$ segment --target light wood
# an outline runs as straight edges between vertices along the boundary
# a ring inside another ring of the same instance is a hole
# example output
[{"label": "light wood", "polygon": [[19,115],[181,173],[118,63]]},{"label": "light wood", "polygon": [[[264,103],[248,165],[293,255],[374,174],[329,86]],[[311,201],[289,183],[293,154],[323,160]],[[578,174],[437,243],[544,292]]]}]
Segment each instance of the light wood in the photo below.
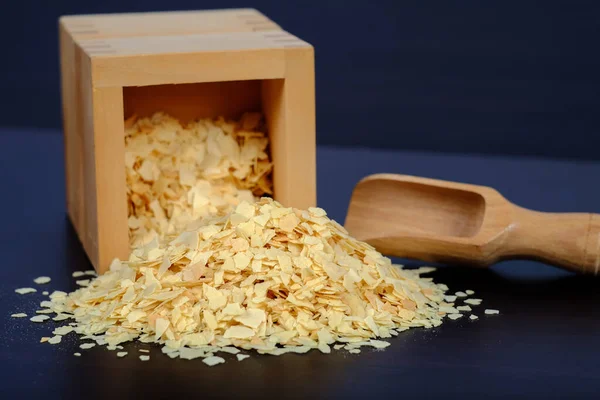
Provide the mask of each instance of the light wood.
[{"label": "light wood", "polygon": [[158,36],[224,32],[253,32],[260,31],[281,30],[280,26],[255,9],[247,8],[245,9],[211,10],[205,11],[183,11],[161,12],[105,14],[64,16],[60,18],[60,23],[73,38],[80,39],[141,36]]},{"label": "light wood", "polygon": [[346,219],[345,226],[351,235],[372,245],[385,255],[439,262],[445,262],[487,266],[504,259],[522,258],[539,260],[578,272],[598,275],[600,271],[600,215],[587,213],[543,213],[522,208],[510,202],[494,189],[488,187],[394,174],[378,174],[367,177],[359,182],[353,192]]},{"label": "light wood", "polygon": [[134,114],[140,117],[150,116],[156,112],[163,111],[184,122],[188,122],[200,117],[211,117],[224,116],[228,118],[239,119],[244,112],[262,111],[261,96],[261,80],[247,80],[241,81],[199,83],[173,85],[141,86],[123,87],[124,111],[126,119]]},{"label": "light wood", "polygon": [[123,120],[132,115],[145,116],[163,110],[185,121],[220,115],[236,119],[245,111],[261,111],[265,114],[272,143],[270,149],[274,165],[274,198],[286,205],[305,208],[316,204],[316,170],[314,52],[311,45],[285,31],[254,9],[191,12],[120,14],[62,17],[59,25],[68,214],[92,263],[98,272],[104,273],[113,257],[126,258],[128,254]]}]

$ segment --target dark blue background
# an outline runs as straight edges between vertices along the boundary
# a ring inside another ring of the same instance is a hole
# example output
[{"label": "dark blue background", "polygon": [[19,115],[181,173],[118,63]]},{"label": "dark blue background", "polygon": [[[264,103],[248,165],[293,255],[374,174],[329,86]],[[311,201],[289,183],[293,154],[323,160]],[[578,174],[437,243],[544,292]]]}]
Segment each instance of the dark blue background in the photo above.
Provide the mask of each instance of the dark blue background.
[{"label": "dark blue background", "polygon": [[212,0],[114,0],[92,1],[70,0],[37,1],[33,0],[4,1],[0,26],[0,47],[3,55],[0,64],[0,91],[3,99],[0,109],[0,126],[60,127],[57,20],[60,15],[69,14],[244,7],[257,8],[288,30],[315,45],[317,62],[317,108],[318,140],[320,144],[353,145],[436,151],[517,154],[596,159],[600,157],[593,144],[600,129],[597,113],[600,94],[600,55],[598,51],[600,8],[599,1],[415,1],[385,0],[371,1],[343,0],[327,1],[256,0],[250,1]]}]

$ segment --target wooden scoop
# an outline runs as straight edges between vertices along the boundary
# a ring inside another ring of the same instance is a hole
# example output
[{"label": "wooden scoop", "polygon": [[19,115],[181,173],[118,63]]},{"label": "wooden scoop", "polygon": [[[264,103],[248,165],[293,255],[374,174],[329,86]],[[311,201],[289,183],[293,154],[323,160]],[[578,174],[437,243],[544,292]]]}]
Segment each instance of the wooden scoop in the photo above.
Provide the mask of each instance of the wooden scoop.
[{"label": "wooden scoop", "polygon": [[522,258],[538,260],[564,267],[573,271],[598,275],[600,268],[600,215],[587,213],[547,213],[532,211],[513,204],[492,188],[403,175],[387,174],[377,174],[365,178],[358,183],[353,192],[346,219],[345,226],[351,235],[374,246],[385,255],[429,261],[487,266],[503,259]]}]

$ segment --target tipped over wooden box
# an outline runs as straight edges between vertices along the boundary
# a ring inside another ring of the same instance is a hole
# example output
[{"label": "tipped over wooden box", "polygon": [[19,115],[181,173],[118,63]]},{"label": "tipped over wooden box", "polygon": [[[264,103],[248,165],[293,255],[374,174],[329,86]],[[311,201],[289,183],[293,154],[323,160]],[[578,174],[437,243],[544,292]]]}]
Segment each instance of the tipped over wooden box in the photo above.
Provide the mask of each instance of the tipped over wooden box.
[{"label": "tipped over wooden box", "polygon": [[305,208],[316,204],[316,173],[314,52],[311,45],[285,31],[256,10],[250,9],[77,16],[65,16],[60,19],[60,50],[66,169],[67,205],[70,218],[90,260],[98,272],[105,272],[114,257],[127,259],[130,251],[128,238],[124,122],[130,115],[149,116],[155,112],[164,111],[182,120],[221,116],[236,118],[246,111],[259,111],[265,115],[273,164],[273,182],[274,198],[286,206]]}]

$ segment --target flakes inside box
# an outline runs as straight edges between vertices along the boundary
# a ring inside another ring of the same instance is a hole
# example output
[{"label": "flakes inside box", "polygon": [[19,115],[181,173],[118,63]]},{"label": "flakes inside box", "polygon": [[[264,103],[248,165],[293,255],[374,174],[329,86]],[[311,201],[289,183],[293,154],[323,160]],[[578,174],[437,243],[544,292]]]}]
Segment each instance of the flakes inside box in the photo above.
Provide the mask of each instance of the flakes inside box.
[{"label": "flakes inside box", "polygon": [[[196,220],[225,214],[242,201],[253,202],[262,196],[274,194],[271,176],[273,168],[269,152],[269,139],[264,115],[259,112],[241,112],[242,107],[255,108],[260,105],[260,81],[248,81],[214,85],[174,85],[170,88],[161,86],[141,89],[128,88],[126,92],[125,153],[129,238],[132,246],[148,243],[155,237],[161,238],[180,233]],[[184,93],[189,101],[199,101],[198,108],[202,109],[210,100],[219,102],[216,90],[223,90],[227,93],[231,93],[232,105],[221,105],[224,115],[213,112],[211,116],[182,111],[194,104],[183,104],[173,93]],[[151,108],[145,104],[147,97],[157,93],[161,94],[165,103],[155,105]],[[167,104],[165,98],[175,102],[179,108]],[[173,115],[161,110],[161,106],[173,111]],[[236,108],[235,117],[228,108]],[[234,92],[238,86],[241,93]],[[136,111],[145,114],[137,116]]]}]

